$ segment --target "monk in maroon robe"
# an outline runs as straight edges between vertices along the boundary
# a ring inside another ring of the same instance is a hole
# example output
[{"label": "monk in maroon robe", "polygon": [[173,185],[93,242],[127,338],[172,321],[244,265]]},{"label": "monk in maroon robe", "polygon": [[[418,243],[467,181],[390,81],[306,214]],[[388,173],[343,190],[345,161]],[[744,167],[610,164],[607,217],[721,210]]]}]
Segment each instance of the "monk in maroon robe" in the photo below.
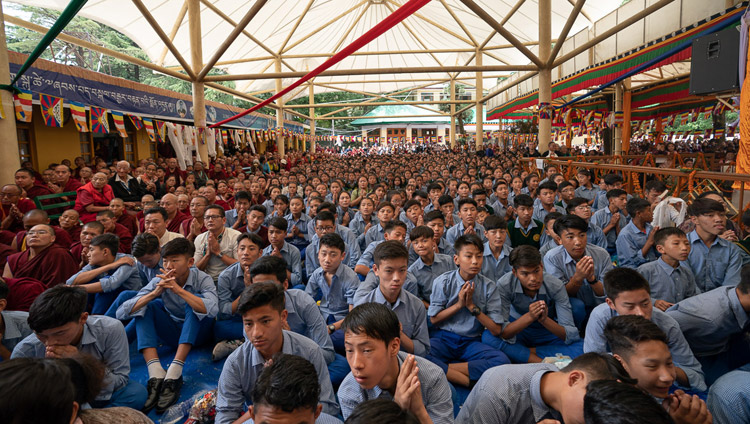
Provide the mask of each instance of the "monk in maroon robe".
[{"label": "monk in maroon robe", "polygon": [[125,227],[130,233],[134,238],[138,233],[138,225],[135,217],[126,211],[123,199],[117,198],[113,198],[110,202],[109,209],[115,216],[117,223]]},{"label": "monk in maroon robe", "polygon": [[36,208],[35,203],[27,198],[21,198],[22,194],[21,188],[15,184],[7,184],[2,187],[2,195],[0,199],[1,206],[0,211],[0,227],[4,230],[8,230],[13,232],[17,232],[23,230],[23,223],[22,218],[25,213]]},{"label": "monk in maroon robe", "polygon": [[107,210],[108,211],[102,211],[97,214],[96,220],[104,226],[104,232],[114,234],[118,236],[120,245],[119,246],[119,253],[123,253],[130,254],[132,242],[134,237],[130,233],[124,226],[117,224],[114,215],[111,211]]},{"label": "monk in maroon robe", "polygon": [[[178,210],[177,196],[173,194],[169,193],[163,196],[160,201],[160,206],[165,209],[168,215],[167,222],[167,231],[180,234],[180,227],[182,222],[191,218],[190,216],[182,213]],[[145,232],[145,226],[144,221],[140,221],[140,231],[141,233]]]},{"label": "monk in maroon robe", "polygon": [[60,225],[59,226],[68,233],[72,241],[77,241],[79,238],[81,230],[81,225],[79,220],[80,216],[77,211],[73,209],[69,209],[62,213],[58,220]]},{"label": "monk in maroon robe", "polygon": [[5,282],[9,289],[6,310],[21,311],[28,311],[31,305],[38,295],[42,293],[47,288],[38,280],[31,278],[21,277],[23,278],[8,278],[0,279]]},{"label": "monk in maroon robe", "polygon": [[88,249],[93,238],[104,233],[104,228],[102,224],[96,221],[92,221],[92,222],[85,224],[82,228],[79,240],[71,245],[70,251],[74,259],[81,269],[88,264]]},{"label": "monk in maroon robe", "polygon": [[[49,217],[45,211],[39,209],[35,209],[25,214],[23,220],[24,228],[29,229],[36,225],[44,224],[49,225],[50,221]],[[56,226],[51,226],[55,233],[55,239],[54,243],[67,249],[72,245],[72,240],[69,234],[61,228]],[[15,237],[11,243],[11,247],[19,252],[27,250],[26,235],[26,230],[16,233]]]},{"label": "monk in maroon robe", "polygon": [[50,225],[41,224],[33,227],[28,231],[26,243],[29,248],[25,251],[9,256],[3,274],[3,278],[19,278],[23,277],[37,279],[48,288],[60,284],[64,284],[69,277],[79,271],[78,267],[68,249],[55,245],[55,234],[53,229]]},{"label": "monk in maroon robe", "polygon": [[80,187],[77,191],[77,196],[74,209],[79,212],[81,221],[85,223],[96,220],[96,214],[101,211],[109,209],[109,203],[114,197],[112,189],[107,183],[107,178],[105,174],[101,173],[97,173],[93,175],[92,181]]},{"label": "monk in maroon robe", "polygon": [[45,185],[35,179],[34,173],[32,170],[21,168],[15,172],[15,183],[26,192],[26,197],[31,200],[38,196],[53,194],[53,192]]}]

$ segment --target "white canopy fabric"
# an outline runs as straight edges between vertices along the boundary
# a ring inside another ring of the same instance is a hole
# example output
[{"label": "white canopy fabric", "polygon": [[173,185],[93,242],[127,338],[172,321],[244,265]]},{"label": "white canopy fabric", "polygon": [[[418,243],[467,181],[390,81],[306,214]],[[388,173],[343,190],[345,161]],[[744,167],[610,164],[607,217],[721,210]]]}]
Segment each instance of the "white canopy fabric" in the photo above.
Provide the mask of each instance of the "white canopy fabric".
[{"label": "white canopy fabric", "polygon": [[[405,0],[270,0],[222,56],[216,66],[233,75],[275,72],[273,55],[281,55],[283,72],[311,70],[363,34],[407,1]],[[482,65],[528,65],[530,61],[485,22],[458,0],[433,0],[416,13],[351,56],[334,66],[331,70],[396,68],[474,65],[473,52],[486,42]],[[155,64],[180,68],[179,64],[133,2],[120,0],[90,0],[81,11],[81,15],[117,29],[135,41]],[[349,90],[369,93],[385,93],[431,82],[447,81],[451,76],[446,72],[316,77],[315,92]],[[207,63],[235,26],[249,10],[254,2],[235,0],[203,0],[201,6],[203,61]],[[474,0],[500,23],[520,1],[520,5],[503,26],[522,42],[535,43],[538,38],[538,2],[534,0]],[[145,5],[167,35],[177,27],[173,44],[189,64],[191,55],[188,19],[185,0],[144,0]],[[586,1],[569,34],[576,34],[619,7],[623,0]],[[553,40],[560,33],[573,9],[573,1],[552,0],[551,28]],[[276,88],[274,79],[237,81],[237,90],[249,93]],[[61,10],[67,5],[68,0],[16,0],[17,3]],[[484,88],[497,86],[496,77],[511,72],[485,72]],[[459,73],[459,82],[473,84],[474,73]],[[532,44],[527,47],[537,55],[538,47]],[[281,83],[286,86],[297,78],[288,78]],[[299,95],[308,95],[305,89]]]}]

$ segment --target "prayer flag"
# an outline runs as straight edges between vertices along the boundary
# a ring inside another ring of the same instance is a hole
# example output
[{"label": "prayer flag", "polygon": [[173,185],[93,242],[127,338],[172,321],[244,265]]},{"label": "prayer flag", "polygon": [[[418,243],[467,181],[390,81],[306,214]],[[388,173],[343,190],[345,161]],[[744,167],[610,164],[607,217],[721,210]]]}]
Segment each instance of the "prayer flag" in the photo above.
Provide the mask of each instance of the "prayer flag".
[{"label": "prayer flag", "polygon": [[117,130],[122,138],[128,138],[127,132],[125,128],[124,114],[122,112],[112,111],[111,112],[114,124]]},{"label": "prayer flag", "polygon": [[152,119],[144,118],[143,117],[142,121],[147,132],[149,138],[151,142],[156,142],[156,135],[154,129],[154,125]]},{"label": "prayer flag", "polygon": [[32,116],[32,95],[31,91],[19,89],[20,90],[18,93],[14,93],[14,104],[16,116],[16,120],[23,122],[31,122]]},{"label": "prayer flag", "polygon": [[40,100],[41,112],[46,125],[52,127],[61,127],[63,120],[63,99],[61,98],[39,93]]},{"label": "prayer flag", "polygon": [[107,109],[91,106],[90,109],[90,127],[92,132],[99,133],[109,133],[108,113]]},{"label": "prayer flag", "polygon": [[138,116],[133,115],[129,115],[131,121],[136,129],[139,130],[143,128],[143,124],[142,119]]},{"label": "prayer flag", "polygon": [[82,103],[74,102],[70,101],[69,104],[72,118],[79,132],[89,132],[89,127],[87,121],[86,106]]}]

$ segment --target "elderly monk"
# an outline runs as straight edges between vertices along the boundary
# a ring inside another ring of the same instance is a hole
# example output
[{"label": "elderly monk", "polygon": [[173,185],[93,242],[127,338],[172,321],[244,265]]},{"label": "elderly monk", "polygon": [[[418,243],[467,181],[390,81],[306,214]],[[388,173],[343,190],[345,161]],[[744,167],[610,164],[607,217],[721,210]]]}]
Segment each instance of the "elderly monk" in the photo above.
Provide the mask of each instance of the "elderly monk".
[{"label": "elderly monk", "polygon": [[[189,209],[190,197],[185,193],[176,193],[177,197],[178,208],[179,212],[183,213],[184,214],[189,215]],[[185,187],[178,187],[181,188],[184,192]]]},{"label": "elderly monk", "polygon": [[135,217],[126,211],[123,200],[118,198],[115,198],[110,201],[109,209],[114,215],[117,223],[125,227],[130,233],[133,237],[138,234],[138,227],[137,222]]},{"label": "elderly monk", "polygon": [[204,223],[204,219],[203,215],[208,204],[208,200],[202,196],[196,196],[191,200],[189,208],[192,218],[188,220],[183,221],[181,225],[180,233],[194,243],[196,237],[200,234],[207,231]]},{"label": "elderly monk", "polygon": [[78,212],[73,209],[69,209],[62,213],[58,220],[60,225],[59,226],[69,234],[72,241],[78,240],[81,231],[80,218]]},{"label": "elderly monk", "polygon": [[[11,248],[19,252],[27,250],[28,246],[26,240],[27,231],[37,225],[43,224],[50,225],[50,220],[48,214],[44,211],[39,209],[35,209],[26,213],[23,218],[23,222],[25,230],[17,233],[11,244]],[[64,248],[68,249],[72,244],[72,240],[67,232],[61,228],[56,226],[51,226],[55,234],[55,239],[54,243]]]},{"label": "elderly monk", "polygon": [[116,175],[109,180],[109,184],[112,188],[115,197],[122,199],[126,208],[133,209],[139,204],[141,198],[146,192],[141,186],[138,180],[130,174],[131,169],[129,161],[120,161],[115,164]]},{"label": "elderly monk", "polygon": [[96,220],[104,226],[105,233],[109,233],[117,235],[119,238],[119,253],[130,254],[132,241],[134,237],[130,233],[125,227],[117,223],[113,213],[109,210],[98,212]]},{"label": "elderly monk", "polygon": [[112,189],[107,183],[107,175],[101,172],[97,172],[92,178],[92,181],[80,187],[77,191],[77,196],[74,209],[79,212],[81,221],[84,223],[94,221],[98,212],[109,209],[109,203],[114,197]]},{"label": "elderly monk", "polygon": [[37,279],[48,288],[58,284],[64,284],[67,279],[78,271],[78,266],[68,250],[55,244],[55,230],[49,225],[42,224],[33,226],[27,233],[26,242],[28,250],[9,256],[3,274],[3,278],[19,278],[23,277]]},{"label": "elderly monk", "polygon": [[83,184],[90,182],[93,176],[93,170],[89,167],[84,167],[80,169],[79,176],[79,181]]},{"label": "elderly monk", "polygon": [[15,177],[15,183],[26,192],[26,197],[32,200],[38,196],[54,194],[49,188],[41,182],[35,179],[34,172],[31,170],[24,168],[16,170]]},{"label": "elderly monk", "polygon": [[15,233],[19,231],[23,230],[23,214],[35,208],[34,202],[28,199],[21,199],[22,190],[17,184],[5,184],[0,191],[0,201],[2,205],[0,212],[2,216],[0,219],[0,229],[10,231]]}]

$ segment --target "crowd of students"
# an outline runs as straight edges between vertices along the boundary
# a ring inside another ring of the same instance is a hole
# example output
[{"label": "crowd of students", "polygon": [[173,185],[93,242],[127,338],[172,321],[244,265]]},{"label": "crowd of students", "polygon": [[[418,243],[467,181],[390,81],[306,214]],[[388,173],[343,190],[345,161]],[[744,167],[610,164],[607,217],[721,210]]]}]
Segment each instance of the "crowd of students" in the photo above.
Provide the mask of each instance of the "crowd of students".
[{"label": "crowd of students", "polygon": [[[181,170],[174,159],[108,164],[53,164],[41,174],[27,166],[15,172],[15,181],[2,187],[0,311],[0,422],[149,422],[139,411],[163,413],[179,400],[192,349],[208,345],[214,361],[225,360],[220,376],[216,376],[215,422],[368,423],[385,420],[390,423],[727,423],[750,422],[750,265],[750,244],[728,217],[720,193],[702,193],[689,204],[669,203],[664,182],[648,180],[642,193],[627,193],[621,174],[606,174],[598,181],[584,168],[568,181],[555,167],[529,173],[518,165],[519,151],[485,153],[425,151],[350,155],[294,153],[268,159],[241,152]],[[36,209],[33,199],[43,194],[76,192],[74,209]],[[145,382],[130,377],[130,344],[135,343],[149,372]],[[172,361],[164,362],[162,345],[171,347]],[[666,209],[655,227],[654,212]],[[750,228],[750,212],[740,220]],[[51,399],[40,409],[38,399]]]}]

